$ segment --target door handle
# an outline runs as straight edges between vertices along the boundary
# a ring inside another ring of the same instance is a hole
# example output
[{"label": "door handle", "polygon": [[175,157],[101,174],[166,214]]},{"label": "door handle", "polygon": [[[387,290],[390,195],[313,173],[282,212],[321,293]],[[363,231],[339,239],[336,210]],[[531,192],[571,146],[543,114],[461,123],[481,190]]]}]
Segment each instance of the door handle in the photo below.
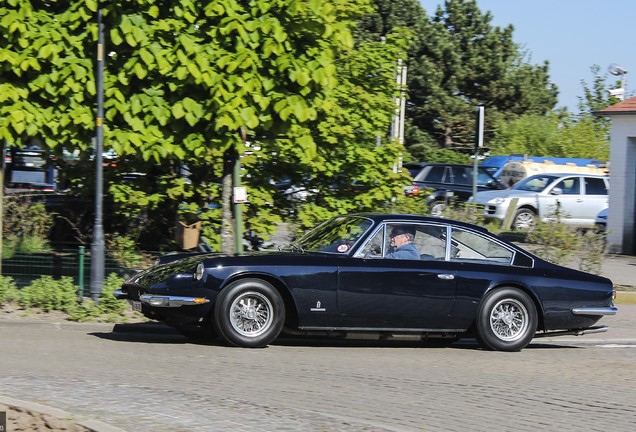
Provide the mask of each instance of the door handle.
[{"label": "door handle", "polygon": [[455,277],[455,275],[453,274],[438,274],[438,278],[444,280],[453,280]]}]

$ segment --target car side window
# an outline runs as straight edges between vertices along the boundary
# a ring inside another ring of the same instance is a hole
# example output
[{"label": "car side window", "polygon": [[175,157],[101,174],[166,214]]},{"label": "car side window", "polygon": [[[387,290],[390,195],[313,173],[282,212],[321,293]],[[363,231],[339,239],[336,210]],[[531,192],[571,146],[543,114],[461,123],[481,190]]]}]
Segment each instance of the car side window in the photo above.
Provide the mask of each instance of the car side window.
[{"label": "car side window", "polygon": [[[391,222],[378,229],[372,237],[356,254],[355,257],[360,258],[392,258],[431,260],[444,260],[446,255],[446,237],[447,228],[445,225],[414,223]],[[410,240],[406,242],[402,239],[392,246],[390,237],[394,234],[400,235],[405,233],[409,235]],[[408,253],[414,249],[417,250],[417,259]],[[403,252],[395,255],[395,250],[402,245]],[[404,243],[409,243],[405,247]]]},{"label": "car side window", "polygon": [[514,252],[502,244],[480,234],[462,229],[457,228],[453,228],[451,239],[451,261],[463,261],[490,264],[501,264],[510,265],[514,257]]},{"label": "car side window", "polygon": [[608,195],[608,191],[604,179],[600,178],[584,177],[585,185],[585,191],[586,195]]},{"label": "car side window", "polygon": [[425,260],[444,260],[446,253],[446,236],[447,228],[446,226],[430,224],[418,224],[416,227],[416,234],[413,243],[416,246],[420,253],[420,259]]},{"label": "car side window", "polygon": [[578,177],[571,177],[573,178],[568,178],[561,181],[555,186],[561,189],[563,195],[576,195],[580,194],[580,182]]},{"label": "car side window", "polygon": [[465,167],[453,167],[454,179],[454,184],[463,185],[468,185],[472,184],[472,179],[469,170]]},{"label": "car side window", "polygon": [[427,174],[424,180],[424,181],[433,182],[442,182],[444,178],[444,173],[445,167],[441,166],[432,166]]}]

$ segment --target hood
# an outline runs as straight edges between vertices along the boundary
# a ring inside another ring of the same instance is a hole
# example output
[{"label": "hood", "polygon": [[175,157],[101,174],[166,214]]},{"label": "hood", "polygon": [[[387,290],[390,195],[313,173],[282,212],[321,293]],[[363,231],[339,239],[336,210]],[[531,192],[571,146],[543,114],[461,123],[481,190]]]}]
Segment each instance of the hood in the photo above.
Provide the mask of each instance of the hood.
[{"label": "hood", "polygon": [[516,198],[533,197],[537,195],[537,192],[508,189],[506,190],[487,191],[481,192],[477,192],[473,201],[478,204],[482,204],[486,203],[491,200],[497,198]]}]

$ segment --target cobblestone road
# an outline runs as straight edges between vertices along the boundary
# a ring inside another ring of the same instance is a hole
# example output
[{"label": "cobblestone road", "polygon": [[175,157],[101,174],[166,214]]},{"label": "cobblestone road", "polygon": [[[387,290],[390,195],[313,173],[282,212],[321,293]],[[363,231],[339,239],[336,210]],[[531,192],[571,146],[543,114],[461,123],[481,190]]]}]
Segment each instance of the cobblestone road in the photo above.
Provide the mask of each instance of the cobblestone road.
[{"label": "cobblestone road", "polygon": [[636,344],[611,344],[604,340],[582,337],[575,342],[565,339],[538,340],[519,353],[486,352],[469,341],[441,349],[408,343],[381,344],[331,340],[284,340],[265,349],[250,350],[192,343],[172,332],[112,332],[113,325],[66,325],[9,323],[0,321],[0,394],[47,405],[101,421],[128,431],[382,431],[509,431],[559,430],[564,431],[632,431],[636,422]]}]

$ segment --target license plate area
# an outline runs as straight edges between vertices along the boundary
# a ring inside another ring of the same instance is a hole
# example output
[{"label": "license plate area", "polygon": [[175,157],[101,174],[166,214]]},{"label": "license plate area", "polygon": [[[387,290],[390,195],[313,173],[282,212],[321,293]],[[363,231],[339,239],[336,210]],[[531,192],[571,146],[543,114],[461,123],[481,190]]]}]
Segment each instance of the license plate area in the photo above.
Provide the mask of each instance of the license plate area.
[{"label": "license plate area", "polygon": [[133,300],[134,301],[131,301],[132,310],[140,312],[142,311],[142,302]]}]

